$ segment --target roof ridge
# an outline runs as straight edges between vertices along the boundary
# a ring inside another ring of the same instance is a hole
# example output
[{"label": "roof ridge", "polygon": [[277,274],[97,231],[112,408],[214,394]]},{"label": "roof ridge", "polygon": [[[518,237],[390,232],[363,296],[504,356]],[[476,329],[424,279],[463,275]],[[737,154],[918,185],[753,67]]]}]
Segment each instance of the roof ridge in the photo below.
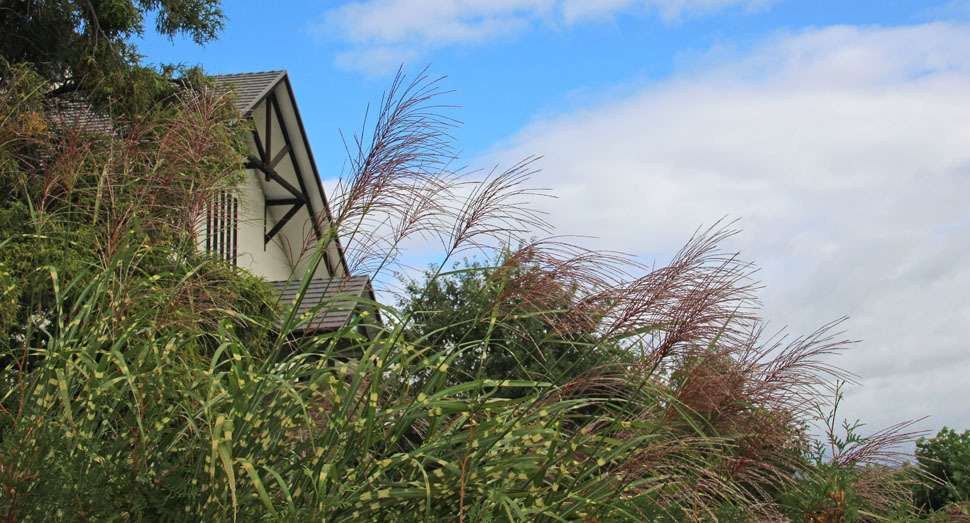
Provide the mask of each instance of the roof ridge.
[{"label": "roof ridge", "polygon": [[238,73],[212,76],[217,85],[234,89],[238,97],[235,104],[241,113],[246,114],[251,110],[277,85],[288,75],[287,70],[282,70],[247,73]]},{"label": "roof ridge", "polygon": [[[354,274],[350,275],[311,278],[309,282],[328,281],[343,281],[365,279],[370,281],[370,276],[366,274]],[[266,282],[272,285],[300,285],[302,281],[301,277],[296,279],[284,280],[269,280]]]},{"label": "roof ridge", "polygon": [[209,76],[214,78],[232,76],[254,75],[271,74],[276,74],[285,73],[287,69],[282,69],[280,70],[257,71],[249,72],[229,73],[210,75]]}]

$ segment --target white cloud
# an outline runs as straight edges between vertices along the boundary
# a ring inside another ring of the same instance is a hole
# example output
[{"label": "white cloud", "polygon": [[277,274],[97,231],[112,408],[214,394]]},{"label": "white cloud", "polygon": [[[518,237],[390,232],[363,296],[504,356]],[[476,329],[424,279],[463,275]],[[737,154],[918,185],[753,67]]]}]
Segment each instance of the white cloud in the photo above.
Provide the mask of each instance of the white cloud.
[{"label": "white cloud", "polygon": [[691,16],[698,16],[714,13],[728,8],[741,7],[750,11],[757,11],[766,7],[771,4],[774,0],[562,0],[560,4],[561,12],[561,17],[565,22],[570,23],[587,19],[609,17],[620,11],[633,8],[649,12],[656,12],[663,20],[672,21]]},{"label": "white cloud", "polygon": [[849,315],[848,336],[863,340],[835,363],[859,375],[864,388],[850,390],[843,415],[883,427],[903,418],[933,415],[922,427],[970,427],[970,416],[960,398],[970,397],[970,382],[963,371],[970,365],[970,129],[970,26],[936,23],[902,28],[834,27],[780,35],[728,63],[708,64],[600,106],[533,123],[505,142],[492,158],[506,162],[531,154],[544,154],[537,185],[554,187],[558,198],[544,205],[561,233],[599,236],[597,246],[645,254],[661,263],[701,224],[710,224],[722,216],[742,217],[743,233],[726,246],[761,265],[766,311],[776,329],[788,323],[794,333],[804,333],[840,315]]},{"label": "white cloud", "polygon": [[404,46],[376,46],[367,49],[338,53],[335,59],[335,64],[344,69],[365,71],[373,73],[393,71],[400,67],[403,63],[407,63],[418,57],[419,53],[414,49]]},{"label": "white cloud", "polygon": [[929,8],[925,14],[929,16],[938,19],[944,18],[947,19],[960,19],[965,20],[970,17],[970,0],[950,0],[942,5]]},{"label": "white cloud", "polygon": [[389,72],[386,63],[393,63],[392,71],[403,61],[436,48],[457,45],[475,44],[522,33],[537,27],[550,24],[573,24],[595,19],[609,18],[624,11],[639,11],[658,15],[668,21],[707,14],[734,7],[756,10],[766,7],[775,0],[363,0],[332,8],[325,12],[321,20],[312,26],[312,30],[319,38],[336,38],[347,43],[350,48],[338,57],[338,65],[371,73]]}]

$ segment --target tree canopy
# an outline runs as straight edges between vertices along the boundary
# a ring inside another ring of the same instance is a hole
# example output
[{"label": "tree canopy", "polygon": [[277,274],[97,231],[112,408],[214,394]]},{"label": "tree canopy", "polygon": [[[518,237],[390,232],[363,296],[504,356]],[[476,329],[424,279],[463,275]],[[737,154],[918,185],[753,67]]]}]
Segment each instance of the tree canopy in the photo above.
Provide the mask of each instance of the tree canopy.
[{"label": "tree canopy", "polygon": [[13,65],[26,64],[45,80],[47,97],[52,98],[67,92],[78,91],[100,111],[114,115],[142,116],[161,101],[169,100],[178,87],[170,81],[173,74],[189,72],[183,64],[164,64],[154,67],[143,65],[137,49],[130,39],[144,33],[149,19],[153,20],[153,30],[170,38],[185,36],[200,44],[213,40],[222,28],[225,18],[218,0],[14,0],[0,5],[0,79],[10,79]]},{"label": "tree canopy", "polygon": [[917,505],[930,509],[937,510],[945,508],[949,504],[970,502],[970,429],[959,433],[944,426],[934,438],[921,438],[917,441],[915,455],[921,469],[931,477],[933,481],[925,481],[917,484],[914,490]]},{"label": "tree canopy", "polygon": [[[601,365],[614,362],[623,351],[609,349],[598,342],[595,332],[572,328],[569,323],[575,297],[567,284],[547,289],[541,307],[537,307],[516,292],[516,284],[529,279],[530,268],[527,261],[514,267],[508,255],[494,267],[466,260],[462,266],[455,264],[452,271],[439,275],[431,270],[425,271],[422,278],[408,282],[405,287],[406,293],[399,305],[412,321],[408,333],[412,339],[457,353],[450,380],[457,383],[481,377],[496,380],[528,380],[564,384]],[[509,390],[505,394],[525,392]]]},{"label": "tree canopy", "polygon": [[139,59],[136,48],[128,41],[131,37],[144,34],[147,17],[154,17],[154,31],[171,38],[180,35],[187,36],[197,43],[202,44],[214,39],[223,26],[224,17],[219,0],[15,0],[0,7],[0,55],[10,63],[27,62],[32,64],[36,71],[51,82],[73,85],[96,82],[102,79],[104,74],[137,64]]}]

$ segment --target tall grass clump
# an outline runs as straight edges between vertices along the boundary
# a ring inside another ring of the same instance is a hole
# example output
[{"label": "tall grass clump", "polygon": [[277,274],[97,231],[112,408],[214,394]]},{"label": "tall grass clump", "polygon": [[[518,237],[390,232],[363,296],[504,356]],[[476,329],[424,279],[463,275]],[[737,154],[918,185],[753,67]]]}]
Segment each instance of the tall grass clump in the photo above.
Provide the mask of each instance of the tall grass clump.
[{"label": "tall grass clump", "polygon": [[[457,168],[448,130],[457,123],[441,115],[438,84],[423,74],[409,84],[400,75],[378,109],[375,123],[347,141],[351,168],[332,196],[332,213],[318,217],[326,239],[305,242],[310,271],[300,277],[302,292],[331,242],[340,239],[352,268],[377,274],[393,270],[409,237],[440,240],[444,255],[428,278],[441,282],[469,270],[480,276],[482,298],[463,308],[394,307],[360,298],[365,311],[339,330],[306,337],[297,333],[331,305],[322,302],[306,316],[275,306],[263,283],[196,252],[193,230],[206,201],[239,180],[239,125],[228,101],[199,84],[145,120],[114,122],[116,132],[96,135],[51,116],[26,73],[1,88],[0,175],[9,193],[2,212],[22,217],[24,225],[0,239],[0,363],[0,509],[6,519],[85,519],[409,521],[643,521],[807,519],[818,507],[792,503],[786,494],[814,492],[810,439],[804,424],[828,401],[819,393],[845,375],[827,362],[847,345],[833,324],[791,341],[763,336],[751,266],[717,247],[733,231],[722,224],[700,232],[664,267],[652,270],[621,254],[589,251],[553,236],[529,202],[543,193],[528,188],[532,159],[482,176]],[[880,458],[893,437],[877,436],[863,450],[836,455],[837,467],[855,473]],[[900,503],[872,503],[855,475],[849,486],[867,518],[890,514]],[[451,261],[471,248],[490,256],[491,265],[450,271]],[[495,357],[515,363],[496,373]],[[592,356],[578,369],[576,354]]]}]

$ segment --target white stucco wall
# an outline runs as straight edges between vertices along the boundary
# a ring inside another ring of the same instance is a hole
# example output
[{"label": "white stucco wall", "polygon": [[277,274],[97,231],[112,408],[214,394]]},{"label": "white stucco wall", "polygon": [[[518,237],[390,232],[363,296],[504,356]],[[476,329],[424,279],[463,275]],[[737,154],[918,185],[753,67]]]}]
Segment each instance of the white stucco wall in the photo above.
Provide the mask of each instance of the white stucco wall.
[{"label": "white stucco wall", "polygon": [[264,198],[258,171],[248,170],[243,184],[240,188],[240,213],[238,255],[237,262],[239,266],[271,281],[286,281],[291,275],[291,263],[283,249],[280,248],[279,242],[272,241],[264,245],[264,233],[272,228],[274,221],[270,216],[264,224]]},{"label": "white stucco wall", "polygon": [[[264,145],[269,141],[268,158],[275,158],[284,149],[285,141],[280,125],[285,125],[292,148],[291,153],[281,157],[274,170],[295,188],[300,189],[297,171],[302,172],[311,208],[316,213],[323,213],[325,208],[324,202],[320,197],[318,183],[313,178],[315,170],[304,143],[295,108],[285,87],[281,84],[274,90],[284,122],[279,122],[274,111],[270,112],[270,137],[266,135],[266,101],[256,106],[251,113],[256,131]],[[273,240],[291,263],[296,266],[294,273],[301,277],[305,272],[312,253],[306,252],[305,247],[314,234],[308,207],[302,207]],[[271,198],[292,198],[291,194],[276,182],[259,179],[265,194]],[[328,249],[330,261],[340,277],[344,271],[339,267],[339,253],[334,244]],[[275,221],[281,219],[290,208],[284,205],[270,207],[268,214]],[[325,263],[321,263],[314,274],[315,278],[331,277]]]},{"label": "white stucco wall", "polygon": [[[269,281],[282,281],[303,276],[312,254],[305,252],[306,239],[314,237],[310,207],[314,213],[325,213],[325,206],[315,179],[315,170],[308,147],[304,141],[295,104],[282,82],[274,90],[283,122],[278,121],[275,111],[269,112],[270,128],[267,136],[265,99],[249,113],[253,120],[254,130],[264,145],[268,145],[267,158],[279,160],[273,171],[299,191],[301,178],[296,173],[301,172],[310,205],[302,207],[282,228],[269,243],[264,243],[264,237],[290,209],[290,205],[265,206],[266,199],[291,199],[294,195],[275,180],[266,180],[264,173],[256,169],[247,170],[244,180],[238,189],[237,265]],[[329,259],[338,277],[345,275],[339,261],[340,257],[335,244],[331,244],[328,249]],[[326,263],[322,261],[312,277],[319,278],[331,276]],[[280,125],[285,125],[292,149],[288,154],[283,152],[286,143]],[[205,249],[205,223],[199,235],[201,249]],[[258,156],[256,142],[251,141],[252,155]]]}]

